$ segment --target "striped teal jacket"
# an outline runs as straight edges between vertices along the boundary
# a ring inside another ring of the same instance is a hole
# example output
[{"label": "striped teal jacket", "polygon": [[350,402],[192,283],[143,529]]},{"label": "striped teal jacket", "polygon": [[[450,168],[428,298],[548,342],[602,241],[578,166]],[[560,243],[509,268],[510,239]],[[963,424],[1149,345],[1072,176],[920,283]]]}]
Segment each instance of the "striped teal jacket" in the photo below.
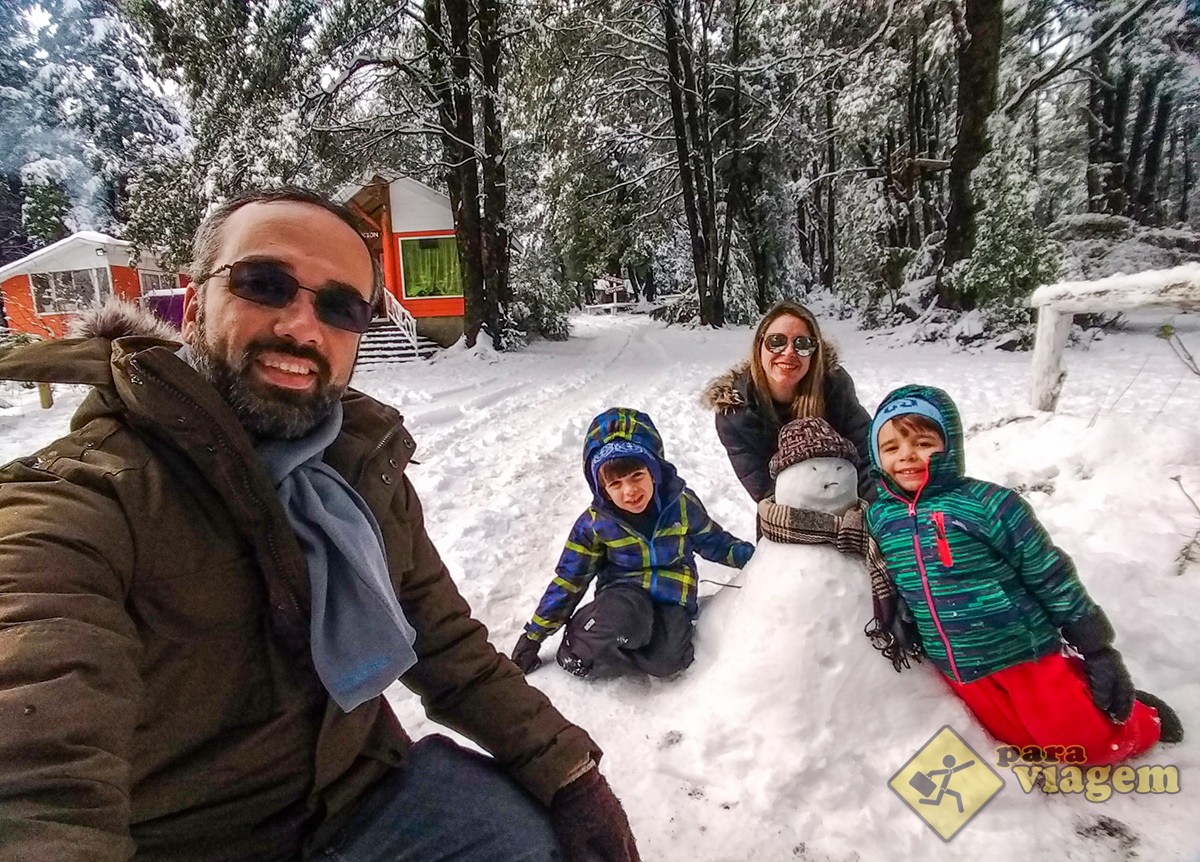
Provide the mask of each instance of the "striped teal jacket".
[{"label": "striped teal jacket", "polygon": [[[597,592],[617,584],[645,589],[657,602],[682,605],[694,616],[697,609],[697,575],[695,553],[711,561],[742,568],[753,554],[753,545],[735,538],[710,518],[698,497],[686,486],[671,463],[664,458],[662,440],[647,414],[625,408],[612,408],[594,419],[586,436],[583,457],[584,473],[593,492],[593,503],[575,520],[552,579],[525,631],[533,640],[541,640],[567,622],[595,578]],[[637,531],[595,485],[590,459],[601,447],[617,439],[638,443],[657,457],[661,480],[656,486],[654,504],[659,512],[651,536]]]},{"label": "striped teal jacket", "polygon": [[[945,392],[932,387],[905,386],[890,393],[881,405],[871,428],[870,453],[878,483],[878,498],[867,510],[867,526],[881,547],[890,577],[914,616],[926,655],[951,679],[967,683],[1016,664],[1035,660],[1061,649],[1060,628],[1090,615],[1095,608],[1067,554],[1054,545],[1027,503],[1016,492],[995,484],[965,477],[962,425],[956,406]],[[933,456],[926,484],[910,497],[879,468],[878,430],[890,418],[915,413],[932,417],[942,426],[947,451]]]}]

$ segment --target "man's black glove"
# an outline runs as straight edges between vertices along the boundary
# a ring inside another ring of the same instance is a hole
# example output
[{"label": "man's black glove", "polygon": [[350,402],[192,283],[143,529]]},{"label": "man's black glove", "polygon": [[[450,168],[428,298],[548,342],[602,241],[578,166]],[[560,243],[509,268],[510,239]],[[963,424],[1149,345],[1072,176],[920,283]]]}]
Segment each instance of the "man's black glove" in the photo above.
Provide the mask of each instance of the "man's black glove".
[{"label": "man's black glove", "polygon": [[1064,639],[1080,653],[1084,662],[1084,670],[1094,704],[1113,721],[1121,724],[1128,719],[1132,712],[1135,696],[1134,685],[1119,652],[1112,647],[1114,632],[1111,624],[1102,610],[1098,608],[1093,614],[1077,622],[1063,627],[1062,632]]},{"label": "man's black glove", "polygon": [[538,655],[540,644],[532,639],[526,634],[522,634],[513,650],[511,658],[525,674],[530,674],[542,664]]},{"label": "man's black glove", "polygon": [[597,767],[593,766],[582,775],[557,791],[552,800],[550,813],[553,829],[568,862],[640,862],[635,840],[623,808]]}]

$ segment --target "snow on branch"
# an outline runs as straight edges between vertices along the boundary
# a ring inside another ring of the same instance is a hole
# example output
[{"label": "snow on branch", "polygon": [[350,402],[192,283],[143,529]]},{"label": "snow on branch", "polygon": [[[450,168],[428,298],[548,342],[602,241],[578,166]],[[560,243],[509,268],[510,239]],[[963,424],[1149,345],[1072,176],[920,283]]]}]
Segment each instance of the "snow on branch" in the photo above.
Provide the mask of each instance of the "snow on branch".
[{"label": "snow on branch", "polygon": [[1105,47],[1128,25],[1129,25],[1159,0],[1143,0],[1129,10],[1102,35],[1089,45],[1077,53],[1063,52],[1049,69],[1029,80],[1005,105],[1004,112],[1010,119],[1014,118],[1018,110],[1031,95],[1044,85],[1061,74],[1077,66],[1097,51]]}]

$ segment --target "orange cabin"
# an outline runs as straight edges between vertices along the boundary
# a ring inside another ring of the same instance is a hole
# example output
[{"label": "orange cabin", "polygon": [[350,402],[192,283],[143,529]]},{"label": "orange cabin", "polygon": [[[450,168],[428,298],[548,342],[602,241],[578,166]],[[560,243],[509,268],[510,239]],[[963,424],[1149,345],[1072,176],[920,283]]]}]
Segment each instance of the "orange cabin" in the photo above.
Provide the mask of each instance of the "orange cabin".
[{"label": "orange cabin", "polygon": [[115,295],[141,305],[176,326],[181,322],[183,293],[189,281],[185,274],[165,271],[151,256],[143,254],[136,265],[131,260],[129,243],[98,232],[80,231],[0,268],[0,299],[3,303],[4,321],[10,331],[50,338],[63,338],[73,318]]},{"label": "orange cabin", "polygon": [[361,217],[369,227],[368,243],[380,262],[386,289],[415,320],[418,333],[446,346],[457,340],[463,333],[464,297],[453,217],[448,197],[415,180],[405,177],[389,180],[375,174],[369,182],[346,185],[334,197]]}]

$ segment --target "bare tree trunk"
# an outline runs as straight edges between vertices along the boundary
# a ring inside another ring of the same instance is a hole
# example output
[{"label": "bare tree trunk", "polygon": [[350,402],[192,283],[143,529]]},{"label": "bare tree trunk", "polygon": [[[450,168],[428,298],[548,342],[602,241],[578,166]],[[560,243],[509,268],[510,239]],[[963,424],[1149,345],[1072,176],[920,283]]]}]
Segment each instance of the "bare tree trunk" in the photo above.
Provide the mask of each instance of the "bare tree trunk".
[{"label": "bare tree trunk", "polygon": [[1106,179],[1106,212],[1122,214],[1126,206],[1126,168],[1124,159],[1125,143],[1125,133],[1133,75],[1126,63],[1115,85],[1115,91],[1108,100],[1110,109],[1106,122],[1108,134],[1105,139],[1106,144],[1108,171]]},{"label": "bare tree trunk", "polygon": [[495,339],[499,342],[503,318],[512,299],[509,281],[509,237],[505,220],[507,204],[506,168],[502,127],[497,108],[499,98],[501,47],[499,32],[501,5],[499,0],[477,0],[477,22],[482,88],[480,102],[484,151],[482,165],[483,193],[483,209],[481,221],[481,257],[485,286],[485,319]]},{"label": "bare tree trunk", "polygon": [[1154,224],[1154,199],[1163,146],[1172,108],[1173,95],[1168,92],[1159,97],[1153,131],[1146,152],[1145,163],[1136,210],[1139,221],[1148,224]]},{"label": "bare tree trunk", "polygon": [[1156,223],[1161,224],[1168,222],[1170,218],[1170,212],[1171,190],[1174,179],[1174,168],[1178,143],[1178,122],[1172,122],[1169,137],[1165,168],[1155,196],[1155,217]]},{"label": "bare tree trunk", "polygon": [[1113,213],[1123,215],[1129,214],[1133,210],[1139,184],[1139,166],[1144,154],[1145,135],[1153,113],[1156,92],[1162,74],[1158,72],[1152,72],[1145,80],[1140,97],[1129,148],[1124,167],[1124,197],[1119,207],[1109,209]]},{"label": "bare tree trunk", "polygon": [[825,246],[823,254],[822,282],[827,290],[833,291],[836,274],[836,213],[834,183],[834,173],[836,169],[836,156],[835,137],[833,133],[834,99],[833,83],[831,80],[824,99],[824,112],[827,143],[826,150],[827,168],[825,207]]},{"label": "bare tree trunk", "polygon": [[694,51],[697,41],[705,51],[708,39],[703,35],[697,40],[692,31],[693,18],[690,0],[682,0],[682,22],[678,42],[687,130],[692,142],[693,172],[697,197],[696,205],[704,243],[706,286],[700,297],[700,315],[702,325],[719,326],[716,288],[718,251],[715,178],[713,167],[712,142],[705,109],[709,94],[708,87],[698,80],[697,65],[701,75],[707,75],[706,63],[697,63]]},{"label": "bare tree trunk", "polygon": [[724,233],[718,263],[718,271],[714,293],[714,326],[723,326],[725,322],[724,293],[728,278],[734,215],[738,205],[741,182],[740,169],[740,150],[742,143],[741,80],[741,33],[742,29],[741,0],[734,0],[733,11],[733,29],[730,62],[733,67],[733,95],[730,121],[732,158],[729,170],[729,182],[726,196]]},{"label": "bare tree trunk", "polygon": [[[1107,131],[1104,124],[1107,111],[1108,69],[1108,52],[1106,47],[1093,54],[1092,73],[1089,77],[1089,95],[1087,112],[1088,148],[1087,176],[1088,212],[1099,212],[1105,203],[1102,191],[1105,177],[1103,153],[1104,146],[1103,141]],[[1101,29],[1098,22],[1093,30]]]},{"label": "bare tree trunk", "polygon": [[[986,125],[995,107],[1001,39],[1003,34],[1003,0],[966,0],[965,21],[971,40],[958,51],[958,135],[950,165],[949,193],[950,197],[944,263],[948,267],[970,256],[974,249],[976,207],[971,190],[971,176],[990,148]],[[960,295],[948,296],[948,285],[939,285],[939,303],[965,309],[974,306],[974,297]]]},{"label": "bare tree trunk", "polygon": [[668,67],[667,81],[683,203],[691,240],[693,267],[695,275],[702,323],[707,323],[705,316],[709,306],[707,297],[708,279],[707,264],[708,258],[698,204],[696,166],[698,161],[689,142],[683,95],[683,73],[681,57],[680,32],[674,0],[661,0],[660,9],[664,25],[664,37]]},{"label": "bare tree trunk", "polygon": [[1179,209],[1179,223],[1186,225],[1188,220],[1189,210],[1189,199],[1194,182],[1194,168],[1192,158],[1192,143],[1195,139],[1196,129],[1195,125],[1189,122],[1184,123],[1183,170]]},{"label": "bare tree trunk", "polygon": [[[480,240],[479,186],[474,147],[474,128],[470,86],[469,25],[467,0],[425,0],[424,13],[425,32],[432,85],[436,98],[444,152],[448,166],[446,178],[453,216],[462,273],[464,298],[464,339],[467,346],[473,347],[485,319],[486,303]],[[449,39],[443,17],[449,24]]]}]

